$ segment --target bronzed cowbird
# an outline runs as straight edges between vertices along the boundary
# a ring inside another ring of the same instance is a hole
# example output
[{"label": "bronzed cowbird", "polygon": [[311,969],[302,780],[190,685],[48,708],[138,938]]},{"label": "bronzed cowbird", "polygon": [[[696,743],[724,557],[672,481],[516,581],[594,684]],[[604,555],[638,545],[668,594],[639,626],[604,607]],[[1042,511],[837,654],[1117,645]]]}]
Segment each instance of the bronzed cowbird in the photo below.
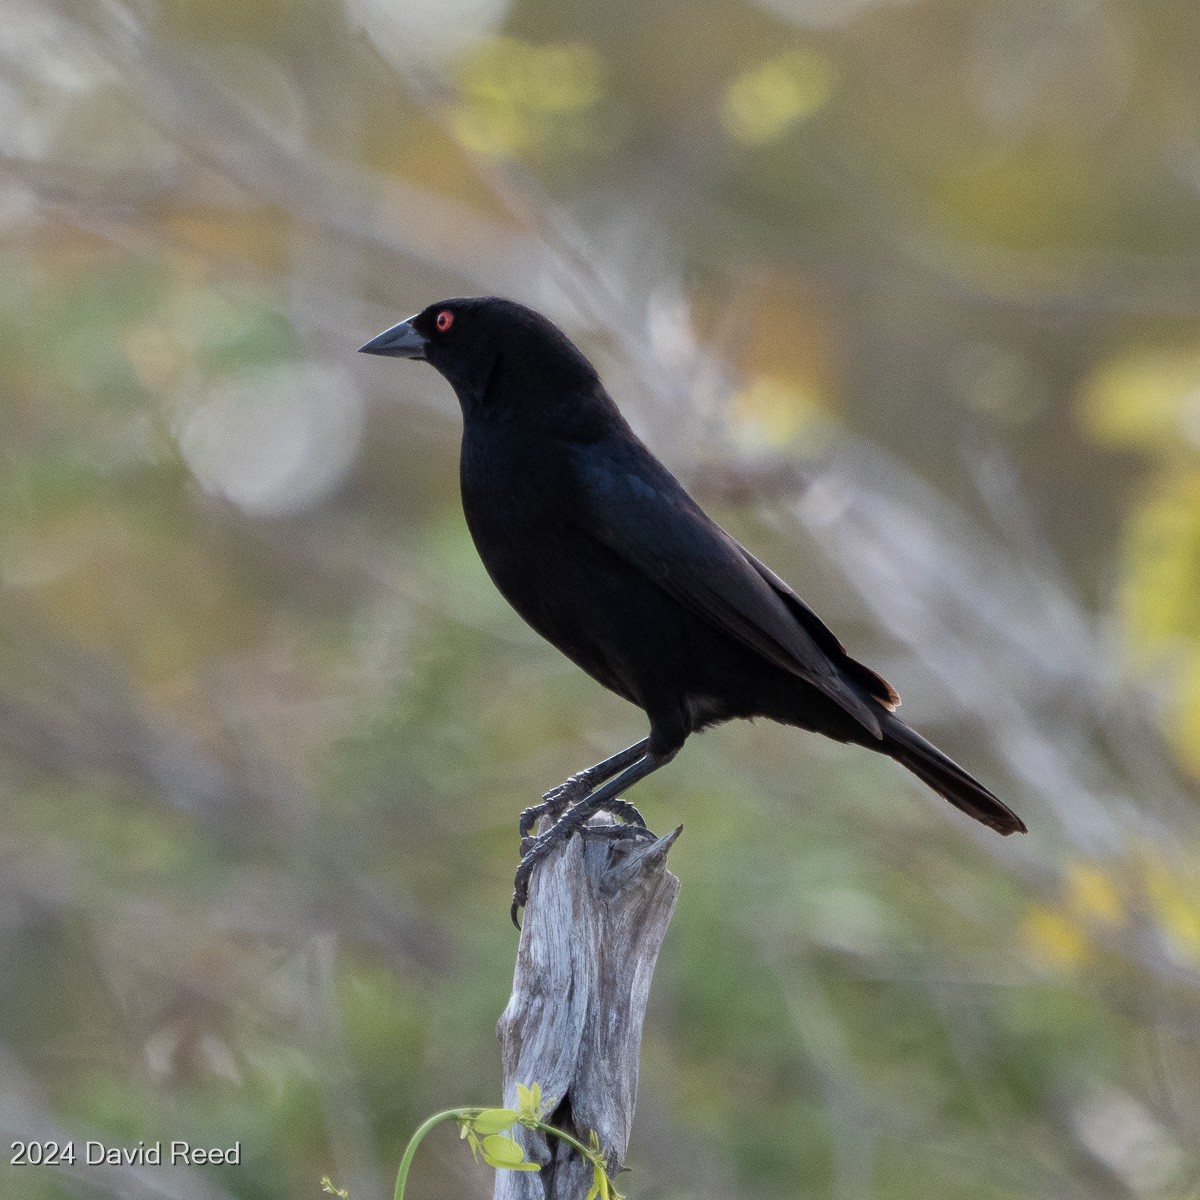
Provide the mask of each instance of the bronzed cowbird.
[{"label": "bronzed cowbird", "polygon": [[849,656],[833,633],[789,586],[710,519],[628,426],[593,367],[562,331],[540,314],[509,300],[489,297],[447,299],[388,329],[360,348],[365,353],[426,360],[446,378],[458,396],[464,421],[460,463],[461,496],[467,523],[482,561],[499,591],[531,626],[600,683],[646,711],[649,737],[573,777],[521,814],[522,835],[543,812],[559,819],[528,847],[517,874],[513,913],[524,903],[530,871],[549,849],[603,807],[640,826],[636,809],[619,799],[621,792],[674,758],[690,734],[734,718],[762,716],[891,756],[965,813],[1005,835],[1026,829],[1021,819],[977,780],[894,715],[900,698],[884,679]]}]

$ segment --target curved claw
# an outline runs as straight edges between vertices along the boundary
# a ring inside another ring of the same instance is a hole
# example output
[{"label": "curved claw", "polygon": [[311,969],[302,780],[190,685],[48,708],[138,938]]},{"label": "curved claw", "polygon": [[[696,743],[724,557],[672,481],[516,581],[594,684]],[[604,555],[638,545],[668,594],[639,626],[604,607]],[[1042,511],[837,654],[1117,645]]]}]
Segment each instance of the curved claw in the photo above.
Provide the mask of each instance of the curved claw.
[{"label": "curved claw", "polygon": [[607,802],[604,809],[628,825],[642,828],[646,828],[646,823],[639,810],[631,803],[622,799],[615,799]]},{"label": "curved claw", "polygon": [[537,852],[540,839],[527,839],[522,841],[522,857],[514,877],[514,888],[510,916],[513,924],[520,931],[521,925],[517,915],[519,910],[525,906],[528,898],[529,881],[534,867],[545,854],[545,842],[541,843],[541,852]]},{"label": "curved claw", "polygon": [[517,915],[518,910],[525,906],[528,896],[529,884],[534,868],[544,859],[555,844],[570,836],[574,829],[574,823],[563,824],[567,818],[563,818],[544,834],[535,838],[523,838],[521,847],[522,856],[514,877],[514,890],[510,916],[515,926],[521,928]]},{"label": "curved claw", "polygon": [[519,836],[523,842],[529,836],[537,821],[548,809],[544,802],[540,804],[530,806],[522,810],[519,815],[518,828]]}]

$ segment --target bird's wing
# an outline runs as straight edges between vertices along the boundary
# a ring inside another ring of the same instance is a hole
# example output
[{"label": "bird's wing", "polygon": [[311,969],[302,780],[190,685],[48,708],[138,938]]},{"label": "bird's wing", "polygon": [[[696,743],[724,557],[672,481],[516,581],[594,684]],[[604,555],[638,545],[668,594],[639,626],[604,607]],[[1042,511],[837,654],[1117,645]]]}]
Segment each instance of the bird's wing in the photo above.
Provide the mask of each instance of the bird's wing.
[{"label": "bird's wing", "polygon": [[672,475],[640,445],[592,443],[571,454],[581,493],[578,519],[582,532],[592,536],[644,576],[654,581],[678,602],[773,663],[812,684],[859,721],[874,737],[882,737],[878,715],[853,684],[888,706],[896,702],[895,694],[883,681],[848,657],[833,634],[793,592],[705,514]]},{"label": "bird's wing", "polygon": [[782,579],[738,544],[739,548],[751,564],[781,598],[816,643],[843,672],[849,675],[870,695],[891,712],[901,704],[900,696],[888,681],[874,671],[849,656],[841,642],[808,604]]}]

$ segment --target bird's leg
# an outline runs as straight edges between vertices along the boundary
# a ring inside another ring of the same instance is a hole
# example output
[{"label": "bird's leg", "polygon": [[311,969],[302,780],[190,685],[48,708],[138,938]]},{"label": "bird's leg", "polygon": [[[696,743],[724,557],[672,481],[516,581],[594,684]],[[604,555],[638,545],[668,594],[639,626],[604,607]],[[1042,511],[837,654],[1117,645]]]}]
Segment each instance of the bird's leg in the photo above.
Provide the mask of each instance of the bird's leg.
[{"label": "bird's leg", "polygon": [[[538,819],[545,815],[557,818],[571,805],[585,797],[596,787],[637,761],[645,754],[649,739],[647,738],[578,773],[543,795],[541,803],[525,808],[519,816],[519,835],[523,839],[530,833]],[[617,816],[630,823],[644,827],[644,821],[635,807],[624,801],[617,801],[608,808]]]},{"label": "bird's leg", "polygon": [[[644,778],[672,760],[677,752],[677,747],[665,753],[647,752],[630,766],[576,803],[548,830],[536,838],[523,856],[514,878],[514,893],[511,911],[512,922],[520,929],[517,913],[526,903],[530,878],[535,867],[556,847],[582,828],[591,816],[602,809],[611,809],[620,792]],[[639,747],[631,747],[622,755],[627,755]]]}]

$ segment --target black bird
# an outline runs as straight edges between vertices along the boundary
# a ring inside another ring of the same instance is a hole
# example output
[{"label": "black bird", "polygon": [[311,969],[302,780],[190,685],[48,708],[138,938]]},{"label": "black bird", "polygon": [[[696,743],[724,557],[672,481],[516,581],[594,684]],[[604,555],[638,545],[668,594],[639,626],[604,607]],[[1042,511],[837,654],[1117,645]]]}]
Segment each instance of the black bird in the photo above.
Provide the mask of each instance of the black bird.
[{"label": "black bird", "polygon": [[672,760],[690,734],[731,719],[762,716],[891,756],[965,813],[1004,835],[1027,830],[1022,820],[983,785],[893,714],[900,697],[884,679],[850,657],[832,632],[788,585],[713,522],[628,426],[591,364],[562,331],[543,316],[510,300],[489,297],[447,299],[390,328],[361,347],[365,353],[426,360],[452,384],[464,416],[459,479],[467,524],[485,567],[501,593],[530,625],[597,681],[647,712],[649,737],[573,777],[520,816],[522,836],[544,812],[560,818],[528,848],[517,873],[513,916],[525,900],[529,873],[551,846],[576,830],[599,808],[608,808],[641,826],[636,809],[617,799],[622,791]]}]

